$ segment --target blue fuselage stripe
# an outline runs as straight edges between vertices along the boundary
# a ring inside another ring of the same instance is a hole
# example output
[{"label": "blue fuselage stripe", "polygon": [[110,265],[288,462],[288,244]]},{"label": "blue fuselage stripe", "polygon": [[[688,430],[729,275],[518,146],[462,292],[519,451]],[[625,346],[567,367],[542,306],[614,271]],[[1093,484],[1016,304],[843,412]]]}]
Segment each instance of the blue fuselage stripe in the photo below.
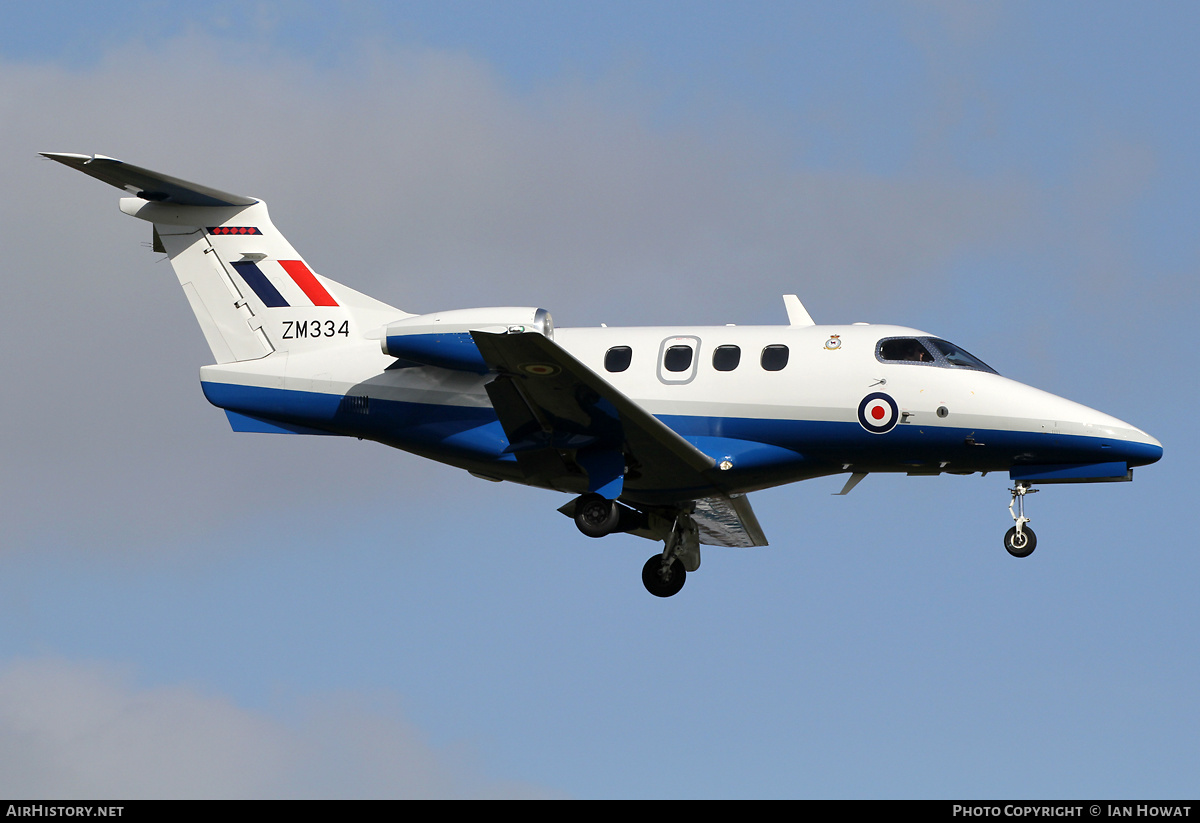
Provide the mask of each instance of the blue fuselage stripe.
[{"label": "blue fuselage stripe", "polygon": [[[1117,439],[1003,430],[971,430],[942,426],[899,425],[886,434],[873,434],[854,422],[663,415],[660,420],[718,461],[730,456],[736,470],[809,475],[841,470],[846,462],[863,471],[1006,471],[1015,465],[1123,463],[1133,466],[1155,462],[1161,455],[1160,447]],[[204,395],[216,406],[258,418],[372,440],[430,456],[477,463],[515,463],[509,442],[492,407],[443,405],[370,398],[362,403],[346,402],[361,399],[321,393],[203,382]]]}]

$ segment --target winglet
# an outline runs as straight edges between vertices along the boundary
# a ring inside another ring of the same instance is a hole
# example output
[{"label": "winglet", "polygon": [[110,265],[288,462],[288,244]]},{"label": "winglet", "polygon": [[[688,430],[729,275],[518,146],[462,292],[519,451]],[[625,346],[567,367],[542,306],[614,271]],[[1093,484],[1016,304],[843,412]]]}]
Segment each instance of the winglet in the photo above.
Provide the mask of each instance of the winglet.
[{"label": "winglet", "polygon": [[41,152],[42,156],[73,168],[148,201],[191,206],[245,206],[260,202],[255,198],[229,193],[136,166],[102,155]]},{"label": "winglet", "polygon": [[786,294],[783,298],[789,321],[789,325],[794,327],[815,325],[815,323],[796,294]]}]

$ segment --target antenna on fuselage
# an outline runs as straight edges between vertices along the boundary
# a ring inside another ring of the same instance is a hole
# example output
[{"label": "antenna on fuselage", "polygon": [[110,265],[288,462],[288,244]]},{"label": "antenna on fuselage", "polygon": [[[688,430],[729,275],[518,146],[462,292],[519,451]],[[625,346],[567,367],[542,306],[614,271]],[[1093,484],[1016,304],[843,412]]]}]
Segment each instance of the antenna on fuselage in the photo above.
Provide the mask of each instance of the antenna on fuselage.
[{"label": "antenna on fuselage", "polygon": [[783,298],[789,321],[789,325],[794,327],[801,326],[810,326],[815,325],[815,323],[796,294],[786,294]]}]

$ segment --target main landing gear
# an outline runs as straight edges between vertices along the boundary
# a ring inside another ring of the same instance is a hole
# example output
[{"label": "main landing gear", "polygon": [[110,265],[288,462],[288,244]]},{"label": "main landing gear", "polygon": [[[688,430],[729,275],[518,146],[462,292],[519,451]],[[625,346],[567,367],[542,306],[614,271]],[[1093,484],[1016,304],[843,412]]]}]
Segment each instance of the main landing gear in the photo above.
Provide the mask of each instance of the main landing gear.
[{"label": "main landing gear", "polygon": [[[1036,536],[1033,530],[1026,526],[1031,520],[1024,515],[1024,498],[1026,494],[1039,491],[1022,482],[1017,482],[1015,488],[1011,489],[1012,499],[1009,506],[1009,510],[1016,524],[1005,534],[1004,545],[1009,554],[1015,557],[1022,558],[1029,556],[1035,550],[1037,542]],[[1018,508],[1014,512],[1014,505]]]},{"label": "main landing gear", "polygon": [[686,580],[686,572],[681,561],[676,557],[667,562],[662,554],[657,554],[650,557],[642,569],[642,581],[648,592],[658,597],[666,598],[672,596],[681,590]]},{"label": "main landing gear", "polygon": [[676,511],[672,521],[670,512],[658,513],[639,512],[593,492],[577,498],[573,503],[573,511],[565,506],[561,511],[571,515],[580,531],[589,537],[598,538],[616,532],[632,532],[639,535],[664,540],[663,551],[652,556],[645,564],[642,573],[643,584],[651,594],[663,598],[673,596],[683,588],[687,572],[695,572],[700,567],[699,531],[689,509]]},{"label": "main landing gear", "polygon": [[621,511],[616,501],[607,499],[598,494],[590,493],[583,496],[576,501],[574,519],[578,529],[587,536],[595,538],[603,537],[618,529]]},{"label": "main landing gear", "polygon": [[665,542],[664,551],[649,558],[643,568],[642,579],[647,591],[658,597],[671,597],[682,589],[688,571],[696,571],[700,566],[699,535],[697,527],[689,512],[680,511],[677,515],[670,533]]}]

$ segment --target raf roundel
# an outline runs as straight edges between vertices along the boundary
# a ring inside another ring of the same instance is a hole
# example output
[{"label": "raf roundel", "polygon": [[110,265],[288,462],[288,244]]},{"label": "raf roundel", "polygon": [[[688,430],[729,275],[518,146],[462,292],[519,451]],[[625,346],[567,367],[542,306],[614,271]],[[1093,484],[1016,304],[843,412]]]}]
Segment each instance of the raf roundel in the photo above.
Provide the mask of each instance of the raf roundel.
[{"label": "raf roundel", "polygon": [[560,372],[560,368],[556,365],[544,363],[528,363],[519,365],[520,370],[530,375],[537,376],[554,376]]},{"label": "raf roundel", "polygon": [[879,392],[867,395],[860,403],[858,409],[858,419],[860,423],[867,431],[878,434],[884,434],[893,429],[899,420],[899,414],[896,402],[887,394]]}]

